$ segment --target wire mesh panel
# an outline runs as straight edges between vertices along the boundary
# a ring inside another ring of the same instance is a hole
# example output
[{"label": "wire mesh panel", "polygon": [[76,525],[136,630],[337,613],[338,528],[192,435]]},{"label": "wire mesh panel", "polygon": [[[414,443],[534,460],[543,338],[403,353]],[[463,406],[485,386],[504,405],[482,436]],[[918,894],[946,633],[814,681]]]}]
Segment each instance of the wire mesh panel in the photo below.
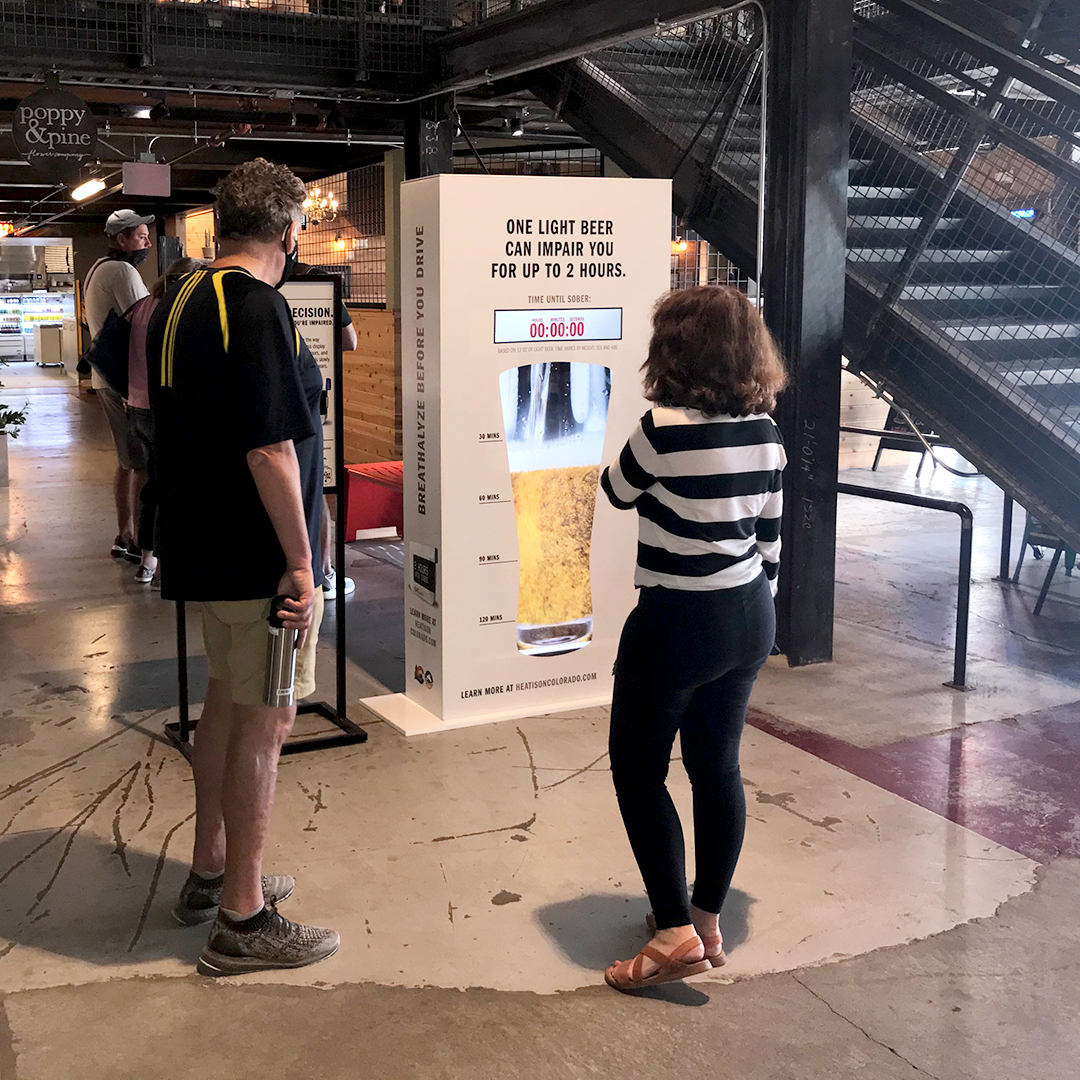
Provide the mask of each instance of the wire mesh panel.
[{"label": "wire mesh panel", "polygon": [[535,5],[547,2],[547,0],[445,0],[444,10],[448,25],[456,28],[478,24],[495,17],[514,13]]},{"label": "wire mesh panel", "polygon": [[646,33],[589,53],[539,74],[533,88],[549,108],[573,125],[630,175],[670,177],[674,180],[675,210],[700,231],[711,218],[717,235],[732,234],[730,204],[725,212],[717,207],[723,191],[738,191],[740,238],[724,249],[745,270],[755,270],[759,259],[764,126],[762,105],[766,74],[765,20],[757,2],[736,4],[722,13],[657,27]]},{"label": "wire mesh panel", "polygon": [[323,272],[341,275],[344,300],[356,304],[384,304],[386,300],[386,232],[383,164],[379,163],[326,178],[310,188],[318,187],[321,194],[334,197],[339,208],[332,220],[311,223],[302,231],[299,244],[299,259]]},{"label": "wire mesh panel", "polygon": [[103,73],[139,78],[156,77],[176,85],[207,87],[287,87],[298,90],[332,87],[344,93],[378,75],[383,84],[401,81],[403,88],[424,71],[423,34],[425,26],[445,26],[445,6],[427,0],[111,0],[107,3],[61,0],[30,4],[14,0],[0,0],[0,45],[10,69],[33,72],[42,66],[61,66],[69,75]]},{"label": "wire mesh panel", "polygon": [[687,157],[692,156],[705,169],[712,169],[749,191],[757,191],[761,158],[762,118],[761,95],[764,54],[764,21],[757,5],[746,5],[725,14],[664,27],[656,32],[588,55],[578,62],[582,93],[607,94],[640,114],[643,121]]},{"label": "wire mesh panel", "polygon": [[723,255],[721,251],[688,226],[674,214],[672,219],[671,286],[673,290],[705,285],[734,287],[753,295],[756,287],[749,276]]}]

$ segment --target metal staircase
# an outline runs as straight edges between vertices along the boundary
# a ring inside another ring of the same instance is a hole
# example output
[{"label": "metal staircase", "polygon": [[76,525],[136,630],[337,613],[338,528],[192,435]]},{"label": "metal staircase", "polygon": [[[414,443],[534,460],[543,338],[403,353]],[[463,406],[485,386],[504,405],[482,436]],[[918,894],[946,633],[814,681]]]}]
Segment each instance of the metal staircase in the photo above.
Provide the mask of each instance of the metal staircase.
[{"label": "metal staircase", "polygon": [[[1073,0],[1044,0],[1024,16],[1022,3],[972,0],[858,0],[855,17],[845,348],[850,363],[886,383],[896,396],[1023,504],[1076,543],[1080,536],[1080,78],[1070,65],[1079,34],[1052,42],[1039,25],[1071,26]],[[625,42],[530,74],[530,89],[631,175],[672,176],[677,210],[694,229],[746,270],[756,270],[759,177],[761,169],[762,28],[756,7],[717,17]],[[974,7],[991,12],[997,20],[974,21]],[[972,27],[994,30],[996,40],[980,36]]]}]

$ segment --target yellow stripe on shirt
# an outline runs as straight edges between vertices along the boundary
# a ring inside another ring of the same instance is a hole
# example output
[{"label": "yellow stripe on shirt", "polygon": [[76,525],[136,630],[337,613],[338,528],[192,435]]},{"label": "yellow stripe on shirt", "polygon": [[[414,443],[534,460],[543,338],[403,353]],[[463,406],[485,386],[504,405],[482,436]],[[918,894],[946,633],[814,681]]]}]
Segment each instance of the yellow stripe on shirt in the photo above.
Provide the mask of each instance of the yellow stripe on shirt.
[{"label": "yellow stripe on shirt", "polygon": [[242,269],[227,269],[213,273],[213,282],[218,302],[219,318],[221,327],[224,351],[228,353],[229,345],[229,328],[227,307],[224,293],[223,280],[224,276],[229,273],[235,273],[248,274]]},{"label": "yellow stripe on shirt", "polygon": [[162,346],[162,362],[161,385],[165,386],[169,384],[167,359],[169,343],[172,337],[173,331],[179,312],[178,302],[181,295],[184,295],[193,283],[191,279],[185,279],[182,284],[168,316]]},{"label": "yellow stripe on shirt", "polygon": [[163,346],[162,365],[162,385],[171,387],[173,383],[173,360],[177,330],[182,309],[199,283],[205,275],[206,271],[195,271],[181,287],[174,302],[167,322]]}]

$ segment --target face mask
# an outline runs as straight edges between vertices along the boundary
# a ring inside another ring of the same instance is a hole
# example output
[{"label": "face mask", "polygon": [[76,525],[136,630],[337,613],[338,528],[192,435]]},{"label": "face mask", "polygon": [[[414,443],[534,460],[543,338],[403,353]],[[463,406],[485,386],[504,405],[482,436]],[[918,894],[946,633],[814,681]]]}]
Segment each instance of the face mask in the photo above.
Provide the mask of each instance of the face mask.
[{"label": "face mask", "polygon": [[136,267],[141,266],[150,254],[149,248],[144,248],[134,251],[124,251],[116,248],[111,254],[111,257],[121,261],[125,261]]},{"label": "face mask", "polygon": [[[274,288],[280,288],[291,276],[298,261],[298,241],[291,251],[286,250],[285,255],[285,262],[282,275]],[[288,229],[286,231],[282,238],[283,242],[287,243]]]}]

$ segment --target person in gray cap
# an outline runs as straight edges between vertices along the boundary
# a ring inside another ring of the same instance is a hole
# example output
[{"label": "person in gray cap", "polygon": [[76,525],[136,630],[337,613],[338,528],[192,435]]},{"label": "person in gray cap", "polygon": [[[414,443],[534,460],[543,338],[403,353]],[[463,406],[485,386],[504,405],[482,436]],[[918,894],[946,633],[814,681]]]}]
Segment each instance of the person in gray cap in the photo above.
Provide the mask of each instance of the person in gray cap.
[{"label": "person in gray cap", "polygon": [[[153,216],[140,216],[129,208],[113,212],[107,219],[105,232],[109,239],[109,253],[93,264],[83,282],[83,299],[86,322],[92,339],[96,339],[111,310],[121,315],[150,293],[138,270],[149,254],[150,243],[148,226],[154,221]],[[123,398],[110,388],[95,368],[92,375],[92,384],[110,425],[118,461],[114,484],[114,494],[117,517],[117,534],[111,549],[112,556],[138,563],[143,555],[136,540],[139,494],[146,479],[145,449],[131,427]]]}]

